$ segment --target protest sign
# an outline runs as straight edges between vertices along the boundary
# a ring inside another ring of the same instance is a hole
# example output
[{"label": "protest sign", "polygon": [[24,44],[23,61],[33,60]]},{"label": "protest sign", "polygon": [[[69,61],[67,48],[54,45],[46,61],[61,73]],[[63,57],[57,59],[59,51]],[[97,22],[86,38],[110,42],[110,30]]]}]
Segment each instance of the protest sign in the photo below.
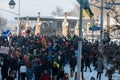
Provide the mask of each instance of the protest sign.
[{"label": "protest sign", "polygon": [[8,54],[9,52],[9,47],[3,46],[1,46],[0,49],[0,54]]}]

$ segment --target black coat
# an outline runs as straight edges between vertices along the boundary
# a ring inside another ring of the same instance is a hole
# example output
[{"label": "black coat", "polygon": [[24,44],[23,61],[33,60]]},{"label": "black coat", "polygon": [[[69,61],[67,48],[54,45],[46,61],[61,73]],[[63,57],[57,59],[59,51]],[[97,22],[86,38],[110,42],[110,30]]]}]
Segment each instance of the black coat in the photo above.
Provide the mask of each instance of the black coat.
[{"label": "black coat", "polygon": [[40,64],[36,64],[35,67],[34,76],[35,74],[35,80],[39,80],[40,77],[42,72],[43,72],[43,66]]},{"label": "black coat", "polygon": [[59,70],[57,66],[53,66],[52,71],[52,76],[57,75],[58,75],[58,70]]},{"label": "black coat", "polygon": [[90,59],[88,55],[85,57],[85,66],[90,66]]},{"label": "black coat", "polygon": [[72,57],[69,62],[71,68],[75,68],[75,67],[77,63],[77,61],[75,57]]},{"label": "black coat", "polygon": [[84,67],[84,58],[82,58],[81,61],[81,71],[83,71]]},{"label": "black coat", "polygon": [[10,62],[10,70],[15,70],[16,72],[19,68],[19,64],[17,59],[16,58],[12,58]]},{"label": "black coat", "polygon": [[3,78],[7,78],[8,76],[9,63],[10,62],[6,59],[4,59],[3,64],[1,67],[1,74]]}]

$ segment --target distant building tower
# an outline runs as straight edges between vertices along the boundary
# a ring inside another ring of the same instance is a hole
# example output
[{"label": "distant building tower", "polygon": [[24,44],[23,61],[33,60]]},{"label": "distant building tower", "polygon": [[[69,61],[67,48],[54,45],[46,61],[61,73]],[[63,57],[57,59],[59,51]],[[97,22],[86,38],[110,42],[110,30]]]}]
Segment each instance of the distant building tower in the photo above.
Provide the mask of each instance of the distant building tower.
[{"label": "distant building tower", "polygon": [[67,13],[65,13],[64,22],[63,20],[62,27],[62,35],[65,37],[69,36],[68,35],[68,24],[69,24],[67,20]]},{"label": "distant building tower", "polygon": [[35,34],[33,35],[37,35],[41,34],[41,24],[40,17],[40,13],[39,11],[37,21],[36,21]]}]

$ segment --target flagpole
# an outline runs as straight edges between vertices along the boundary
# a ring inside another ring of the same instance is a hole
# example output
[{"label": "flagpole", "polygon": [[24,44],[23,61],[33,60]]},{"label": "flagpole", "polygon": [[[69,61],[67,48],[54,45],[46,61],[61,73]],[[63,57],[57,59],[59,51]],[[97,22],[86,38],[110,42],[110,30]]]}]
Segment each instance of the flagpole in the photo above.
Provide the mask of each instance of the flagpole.
[{"label": "flagpole", "polygon": [[82,79],[81,76],[81,60],[82,46],[82,14],[83,4],[83,0],[81,0],[80,3],[80,14],[79,18],[80,16],[79,21],[79,34],[78,39],[79,37],[78,42],[78,51],[77,64],[77,80],[81,80]]},{"label": "flagpole", "polygon": [[100,32],[100,46],[102,46],[102,42],[103,30],[103,0],[101,0],[101,7],[100,8],[101,12],[100,17],[101,15],[100,24],[101,29]]}]

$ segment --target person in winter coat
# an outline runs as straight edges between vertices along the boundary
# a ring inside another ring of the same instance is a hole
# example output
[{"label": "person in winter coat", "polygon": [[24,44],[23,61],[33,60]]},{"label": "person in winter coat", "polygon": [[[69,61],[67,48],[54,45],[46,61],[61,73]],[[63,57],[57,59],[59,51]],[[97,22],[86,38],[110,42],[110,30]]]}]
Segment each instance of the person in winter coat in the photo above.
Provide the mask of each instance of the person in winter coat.
[{"label": "person in winter coat", "polygon": [[7,58],[6,56],[1,64],[1,70],[2,80],[7,79],[8,75],[8,71],[9,67],[8,65],[9,65]]},{"label": "person in winter coat", "polygon": [[83,72],[84,68],[84,55],[82,55],[81,62],[81,71],[82,79],[84,80],[84,76]]},{"label": "person in winter coat", "polygon": [[99,77],[99,80],[101,80],[101,75],[103,72],[104,67],[103,62],[103,60],[101,56],[100,57],[99,55],[98,60],[96,63],[97,76],[97,80]]},{"label": "person in winter coat", "polygon": [[22,62],[20,68],[20,80],[25,80],[27,69],[27,68],[24,62]]},{"label": "person in winter coat", "polygon": [[58,75],[58,80],[64,80],[64,67],[63,66],[61,67],[60,68]]},{"label": "person in winter coat", "polygon": [[89,69],[91,73],[92,71],[90,65],[91,61],[90,63],[90,59],[89,55],[85,55],[85,73],[87,70],[87,66]]},{"label": "person in winter coat", "polygon": [[33,70],[35,78],[35,80],[39,80],[42,72],[43,70],[43,66],[40,60],[40,58],[36,58],[36,63],[34,63]]},{"label": "person in winter coat", "polygon": [[52,72],[52,80],[57,80],[58,73],[59,69],[56,62],[53,63]]},{"label": "person in winter coat", "polygon": [[107,68],[107,74],[108,80],[112,80],[112,75],[114,72],[114,65],[110,62],[109,61]]},{"label": "person in winter coat", "polygon": [[[12,59],[11,57],[10,66],[10,70],[9,75],[15,75],[13,77],[15,78],[18,70],[19,68],[18,60],[18,56],[15,56],[18,54],[14,54],[13,57]],[[14,65],[13,66],[13,64],[14,64]]]},{"label": "person in winter coat", "polygon": [[95,80],[94,76],[93,78],[92,76],[90,80]]},{"label": "person in winter coat", "polygon": [[73,54],[69,62],[70,66],[71,78],[72,76],[75,71],[75,67],[77,63],[77,61],[74,55]]},{"label": "person in winter coat", "polygon": [[17,72],[13,73],[15,72],[11,72],[11,73],[7,78],[7,80],[14,80],[14,77],[16,73]]},{"label": "person in winter coat", "polygon": [[69,80],[69,73],[64,73],[64,79],[62,80]]},{"label": "person in winter coat", "polygon": [[[46,58],[42,60],[43,61],[43,68],[44,68],[44,70],[47,70],[47,73],[49,73],[51,75],[52,63],[50,62],[51,61]],[[44,60],[44,61],[43,60]]]},{"label": "person in winter coat", "polygon": [[32,75],[33,77],[32,70],[32,62],[29,58],[26,62],[27,70],[26,74],[27,80],[32,80]]},{"label": "person in winter coat", "polygon": [[42,74],[41,75],[39,80],[51,80],[50,74],[46,71],[48,70],[44,70]]}]

